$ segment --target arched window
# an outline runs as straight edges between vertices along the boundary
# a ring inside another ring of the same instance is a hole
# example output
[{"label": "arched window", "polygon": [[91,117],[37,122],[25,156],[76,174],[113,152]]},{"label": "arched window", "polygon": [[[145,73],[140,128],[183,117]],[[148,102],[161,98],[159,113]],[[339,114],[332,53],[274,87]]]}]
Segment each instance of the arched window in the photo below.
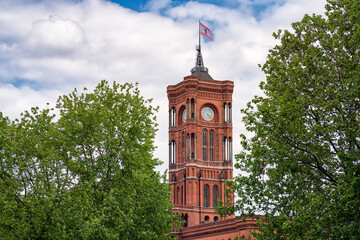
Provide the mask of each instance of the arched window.
[{"label": "arched window", "polygon": [[177,196],[176,200],[176,204],[180,204],[180,196],[181,198],[180,191],[180,187],[178,187],[177,190],[177,194],[176,198]]},{"label": "arched window", "polygon": [[190,150],[191,142],[189,141],[191,141],[189,133],[187,133],[186,138],[186,147],[185,145],[186,149],[186,159],[189,159],[190,157],[190,152],[191,148]]},{"label": "arched window", "polygon": [[218,188],[215,184],[213,187],[213,207],[215,208],[217,205],[218,192]]},{"label": "arched window", "polygon": [[232,160],[232,142],[231,138],[229,138],[225,137],[224,140],[224,161],[231,162]]},{"label": "arched window", "polygon": [[184,201],[183,200],[183,195],[184,197],[183,190],[183,186],[181,186],[181,190],[180,201],[181,206],[182,205]]},{"label": "arched window", "polygon": [[206,185],[204,187],[204,207],[209,207],[209,187],[210,186]]},{"label": "arched window", "polygon": [[186,149],[185,151],[186,147],[186,142],[185,133],[183,130],[182,135],[182,161],[185,162],[186,156],[185,157],[186,153]]},{"label": "arched window", "polygon": [[191,154],[191,158],[194,159],[196,155],[196,137],[194,133],[191,133],[190,138],[190,143],[191,145],[190,150]]},{"label": "arched window", "polygon": [[176,161],[176,144],[174,140],[170,142],[169,147],[169,155],[170,165],[175,165]]},{"label": "arched window", "polygon": [[224,139],[223,147],[224,151],[223,149],[224,153],[224,161],[226,162],[228,159],[228,139],[226,136]]},{"label": "arched window", "polygon": [[196,118],[196,114],[195,116],[196,112],[196,103],[193,97],[191,100],[191,116],[189,116],[193,119]]},{"label": "arched window", "polygon": [[228,106],[228,122],[230,122],[231,124],[232,120],[232,109],[231,111],[232,107],[231,109],[231,103],[229,103]]},{"label": "arched window", "polygon": [[205,128],[203,131],[203,161],[206,161],[207,159],[207,131]]},{"label": "arched window", "polygon": [[205,216],[204,219],[205,221],[209,221],[210,219],[210,217],[209,216]]},{"label": "arched window", "polygon": [[187,227],[188,225],[188,214],[185,214],[185,218],[184,216],[185,220],[184,218],[185,222],[184,227]]},{"label": "arched window", "polygon": [[224,103],[223,110],[223,112],[224,122],[229,122],[230,124],[231,120],[231,104],[229,103]]},{"label": "arched window", "polygon": [[228,149],[229,153],[229,162],[232,162],[232,157],[233,153],[232,146],[232,140],[233,139],[229,138],[229,151]]},{"label": "arched window", "polygon": [[191,105],[190,101],[191,103],[190,99],[187,99],[186,102],[186,119],[189,119],[191,115]]},{"label": "arched window", "polygon": [[216,215],[213,219],[214,222],[218,221],[219,217],[217,216]]},{"label": "arched window", "polygon": [[[185,217],[186,216],[182,213],[179,220],[182,221],[184,221]],[[184,227],[185,223],[182,223],[182,227]]]},{"label": "arched window", "polygon": [[209,161],[214,161],[213,153],[214,137],[214,131],[212,130],[210,130],[209,135]]},{"label": "arched window", "polygon": [[172,107],[169,112],[169,125],[170,127],[175,126],[176,126],[176,112],[174,107]]}]

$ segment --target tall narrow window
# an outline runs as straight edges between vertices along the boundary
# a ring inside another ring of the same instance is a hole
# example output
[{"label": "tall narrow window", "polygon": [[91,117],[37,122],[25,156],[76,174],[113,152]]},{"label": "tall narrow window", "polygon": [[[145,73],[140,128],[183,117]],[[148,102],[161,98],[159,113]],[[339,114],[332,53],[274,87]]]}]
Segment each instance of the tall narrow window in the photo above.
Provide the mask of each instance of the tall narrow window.
[{"label": "tall narrow window", "polygon": [[195,115],[196,111],[196,103],[193,97],[191,100],[191,116],[189,116],[193,119],[197,117]]},{"label": "tall narrow window", "polygon": [[189,118],[191,111],[191,106],[190,101],[191,100],[187,99],[186,104],[186,112],[185,116],[186,114],[186,119],[190,119]]},{"label": "tall narrow window", "polygon": [[191,144],[191,139],[189,134],[187,134],[186,139],[186,158],[188,159],[190,158]]},{"label": "tall narrow window", "polygon": [[233,152],[232,147],[232,140],[233,139],[229,138],[229,160],[231,163],[232,159]]},{"label": "tall narrow window", "polygon": [[176,126],[176,112],[174,107],[172,107],[169,112],[169,124],[172,128],[172,126]]},{"label": "tall narrow window", "polygon": [[232,140],[230,137],[230,162],[232,162],[232,154],[233,156],[232,147]]},{"label": "tall narrow window", "polygon": [[229,138],[225,137],[223,143],[223,149],[224,161],[226,162],[228,158],[227,152],[228,153],[227,151],[228,139]]},{"label": "tall narrow window", "polygon": [[206,161],[207,159],[207,131],[205,128],[203,131],[203,161]]},{"label": "tall narrow window", "polygon": [[231,108],[232,110],[231,105],[229,102],[228,107],[228,122],[230,122],[231,124],[232,120],[232,112]]},{"label": "tall narrow window", "polygon": [[180,196],[181,198],[180,191],[180,187],[178,187],[177,190],[177,195],[176,204],[180,204]]},{"label": "tall narrow window", "polygon": [[182,132],[182,161],[185,162],[186,157],[186,153],[185,149],[186,143],[185,132]]},{"label": "tall narrow window", "polygon": [[210,130],[209,135],[209,159],[210,161],[214,161],[213,154],[214,137],[214,131],[212,130]]},{"label": "tall narrow window", "polygon": [[181,186],[181,192],[180,203],[182,206],[184,201],[183,200],[184,195],[183,190],[183,186]]},{"label": "tall narrow window", "polygon": [[196,155],[196,137],[194,133],[191,133],[190,137],[191,141],[190,139],[191,149],[190,148],[191,152],[190,150],[191,153],[191,158],[194,159]]},{"label": "tall narrow window", "polygon": [[224,103],[223,110],[223,112],[224,122],[229,122],[230,124],[231,120],[231,104],[229,103]]},{"label": "tall narrow window", "polygon": [[176,144],[174,140],[169,144],[169,154],[170,164],[173,165],[176,163]]},{"label": "tall narrow window", "polygon": [[232,142],[231,138],[229,138],[225,137],[224,140],[224,161],[226,161],[231,162],[232,160]]},{"label": "tall narrow window", "polygon": [[218,188],[215,184],[215,186],[213,186],[213,207],[215,208],[217,205],[218,192]]},{"label": "tall narrow window", "polygon": [[169,112],[169,125],[171,128],[172,124],[172,109],[170,109]]},{"label": "tall narrow window", "polygon": [[210,186],[206,185],[204,187],[204,207],[209,207],[209,187]]}]

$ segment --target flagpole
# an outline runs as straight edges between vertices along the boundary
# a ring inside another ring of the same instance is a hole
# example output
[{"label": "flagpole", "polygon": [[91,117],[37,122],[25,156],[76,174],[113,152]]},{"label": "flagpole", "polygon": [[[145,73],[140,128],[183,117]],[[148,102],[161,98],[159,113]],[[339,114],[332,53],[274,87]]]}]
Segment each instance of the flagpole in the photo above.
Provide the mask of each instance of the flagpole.
[{"label": "flagpole", "polygon": [[201,40],[200,27],[200,19],[199,21],[199,49],[201,46]]}]

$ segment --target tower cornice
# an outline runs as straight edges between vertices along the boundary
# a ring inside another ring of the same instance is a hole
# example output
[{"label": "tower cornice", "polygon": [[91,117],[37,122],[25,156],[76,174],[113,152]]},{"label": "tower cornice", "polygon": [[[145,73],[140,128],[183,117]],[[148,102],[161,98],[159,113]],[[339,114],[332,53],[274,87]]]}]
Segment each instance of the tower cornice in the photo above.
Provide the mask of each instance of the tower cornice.
[{"label": "tower cornice", "polygon": [[224,100],[226,99],[231,100],[234,86],[234,82],[229,80],[217,80],[201,79],[197,77],[193,76],[186,76],[184,80],[179,83],[175,85],[169,85],[167,88],[167,94],[171,104],[175,101],[172,99],[180,99],[177,101],[184,101],[185,98],[182,98],[182,96],[191,97],[191,96],[201,98],[213,99],[218,100]]}]

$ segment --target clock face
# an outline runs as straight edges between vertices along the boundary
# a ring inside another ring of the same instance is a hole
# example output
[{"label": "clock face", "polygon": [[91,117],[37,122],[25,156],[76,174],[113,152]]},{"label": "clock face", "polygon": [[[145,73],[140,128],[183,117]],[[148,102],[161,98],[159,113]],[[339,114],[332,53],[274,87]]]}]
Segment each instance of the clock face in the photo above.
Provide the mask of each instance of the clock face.
[{"label": "clock face", "polygon": [[213,112],[212,108],[208,107],[204,107],[203,109],[202,107],[201,114],[203,119],[207,121],[211,121],[213,119],[214,115],[214,110]]},{"label": "clock face", "polygon": [[187,109],[184,109],[182,114],[182,118],[183,122],[186,122],[187,117],[186,110]]}]

